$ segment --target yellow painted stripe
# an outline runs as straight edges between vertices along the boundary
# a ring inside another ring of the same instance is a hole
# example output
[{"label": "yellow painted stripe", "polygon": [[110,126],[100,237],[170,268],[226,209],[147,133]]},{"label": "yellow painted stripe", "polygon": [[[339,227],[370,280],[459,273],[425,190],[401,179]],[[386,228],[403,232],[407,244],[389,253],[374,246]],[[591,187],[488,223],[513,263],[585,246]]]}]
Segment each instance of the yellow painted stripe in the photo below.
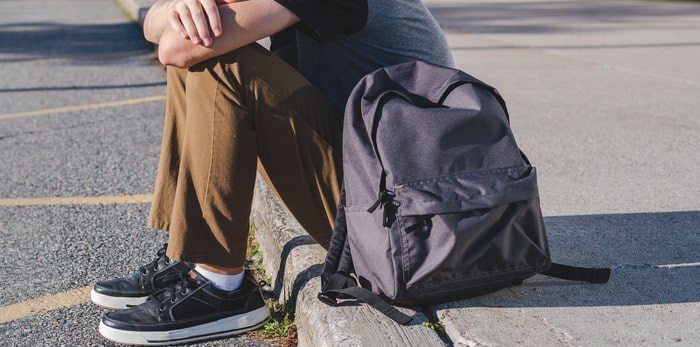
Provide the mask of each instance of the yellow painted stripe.
[{"label": "yellow painted stripe", "polygon": [[23,112],[4,114],[0,114],[0,120],[14,119],[19,118],[37,116],[42,116],[68,112],[80,111],[85,110],[107,108],[117,107],[137,104],[164,100],[166,96],[160,95],[156,96],[121,100],[109,102],[89,104],[62,107],[45,109]]},{"label": "yellow painted stripe", "polygon": [[113,196],[79,197],[54,197],[30,198],[0,199],[0,206],[34,206],[57,205],[85,205],[108,204],[120,204],[143,203],[149,202],[153,199],[151,194],[145,194],[141,195]]},{"label": "yellow painted stripe", "polygon": [[48,295],[34,299],[6,306],[0,307],[0,324],[37,314],[49,311],[68,307],[82,303],[90,300],[90,293],[92,286],[88,286],[56,294]]}]

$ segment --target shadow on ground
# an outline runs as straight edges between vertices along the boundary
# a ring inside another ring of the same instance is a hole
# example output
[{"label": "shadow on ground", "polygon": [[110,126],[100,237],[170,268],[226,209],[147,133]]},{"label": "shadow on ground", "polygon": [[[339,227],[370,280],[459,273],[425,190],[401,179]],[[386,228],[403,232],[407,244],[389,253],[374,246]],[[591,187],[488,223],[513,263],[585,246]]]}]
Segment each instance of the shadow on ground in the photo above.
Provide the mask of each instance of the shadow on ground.
[{"label": "shadow on ground", "polygon": [[700,302],[700,218],[700,211],[684,212],[615,214],[552,217],[545,218],[554,261],[572,265],[603,267],[612,267],[611,281],[606,284],[589,284],[553,279],[539,275],[525,281],[523,285],[503,290],[480,297],[450,303],[449,307],[565,307],[649,305]]},{"label": "shadow on ground", "polygon": [[[608,284],[592,284],[558,280],[539,275],[526,280],[524,284],[479,297],[448,303],[449,307],[564,307],[646,305],[700,302],[700,211],[684,212],[615,214],[549,217],[545,219],[554,261],[571,265],[613,268],[611,280]],[[321,265],[314,265],[298,274],[292,286],[292,301],[311,278],[320,275]],[[314,242],[309,236],[298,236],[289,242],[283,253],[280,269],[284,269],[287,255],[296,247]],[[282,288],[282,277],[277,277],[274,288]]]},{"label": "shadow on ground", "polygon": [[13,62],[55,58],[66,58],[83,62],[107,61],[117,59],[122,59],[136,54],[152,53],[152,48],[143,38],[140,30],[137,26],[129,22],[109,24],[87,25],[74,25],[46,22],[35,22],[31,23],[9,23],[0,25],[0,62]]}]

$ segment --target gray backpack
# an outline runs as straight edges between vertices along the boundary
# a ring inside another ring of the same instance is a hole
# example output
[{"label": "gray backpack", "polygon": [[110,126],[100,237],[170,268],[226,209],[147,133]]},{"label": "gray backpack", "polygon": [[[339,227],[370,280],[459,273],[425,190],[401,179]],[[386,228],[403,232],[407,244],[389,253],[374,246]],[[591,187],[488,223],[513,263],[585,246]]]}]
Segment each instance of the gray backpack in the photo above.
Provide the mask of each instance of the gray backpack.
[{"label": "gray backpack", "polygon": [[561,278],[599,283],[608,282],[610,269],[581,268],[552,264],[542,215],[540,209],[535,169],[518,147],[510,127],[505,102],[494,88],[461,71],[420,62],[412,62],[380,69],[364,77],[353,90],[346,107],[343,134],[344,187],[331,243],[322,274],[322,290],[318,298],[334,306],[339,297],[350,296],[368,303],[404,325],[412,319],[387,304],[408,305],[424,305],[454,300],[482,294],[521,283],[525,279],[539,273]]}]

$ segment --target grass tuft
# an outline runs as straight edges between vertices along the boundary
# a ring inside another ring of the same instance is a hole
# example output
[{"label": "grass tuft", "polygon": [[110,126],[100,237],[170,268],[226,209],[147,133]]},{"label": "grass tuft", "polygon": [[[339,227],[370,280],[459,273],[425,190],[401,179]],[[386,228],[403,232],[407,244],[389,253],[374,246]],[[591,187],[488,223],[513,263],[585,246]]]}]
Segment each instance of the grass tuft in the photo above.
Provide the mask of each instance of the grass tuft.
[{"label": "grass tuft", "polygon": [[[294,323],[294,303],[288,300],[283,302],[278,301],[273,298],[267,298],[266,301],[271,312],[271,317],[262,329],[251,333],[257,338],[259,338],[281,347],[293,347],[297,346],[297,334],[296,327]],[[251,224],[249,231],[248,246],[248,252],[249,258],[247,266],[255,271],[256,275],[268,285],[272,282],[270,277],[265,274],[265,270],[262,264],[263,260],[263,255],[257,242],[254,237],[255,231],[254,226]]]},{"label": "grass tuft", "polygon": [[443,324],[439,322],[423,322],[422,325],[433,330],[442,338],[443,338],[447,335],[446,334],[445,328]]}]

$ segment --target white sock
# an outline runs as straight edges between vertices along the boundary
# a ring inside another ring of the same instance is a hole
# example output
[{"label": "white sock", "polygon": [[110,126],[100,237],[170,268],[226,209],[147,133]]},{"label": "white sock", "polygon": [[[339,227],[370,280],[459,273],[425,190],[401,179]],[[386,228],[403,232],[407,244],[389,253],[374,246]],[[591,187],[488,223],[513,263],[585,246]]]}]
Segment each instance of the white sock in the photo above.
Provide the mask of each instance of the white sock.
[{"label": "white sock", "polygon": [[227,291],[233,291],[239,289],[245,277],[245,271],[242,271],[241,273],[233,275],[225,275],[212,272],[204,269],[198,266],[196,266],[195,270],[204,277],[212,282],[212,286],[220,290]]}]

